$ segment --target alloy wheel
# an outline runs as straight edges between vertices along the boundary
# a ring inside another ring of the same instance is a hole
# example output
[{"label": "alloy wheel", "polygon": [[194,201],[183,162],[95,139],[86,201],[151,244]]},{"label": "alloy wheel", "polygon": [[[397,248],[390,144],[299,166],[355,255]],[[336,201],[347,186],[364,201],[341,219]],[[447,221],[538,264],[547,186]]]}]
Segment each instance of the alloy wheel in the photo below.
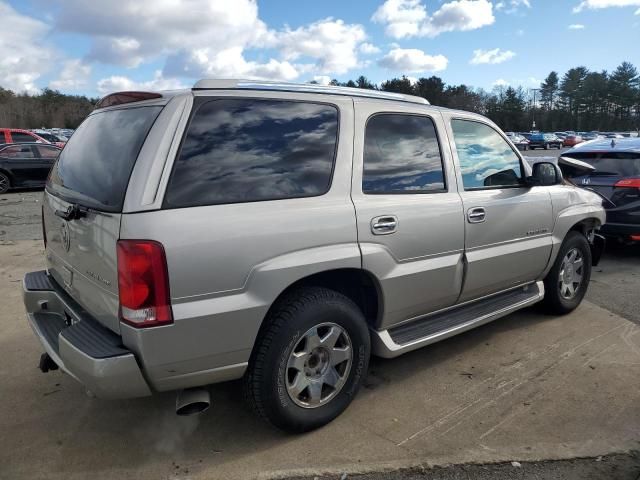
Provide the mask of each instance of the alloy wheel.
[{"label": "alloy wheel", "polygon": [[345,384],[350,372],[353,359],[352,345],[349,335],[343,327],[333,323],[323,323],[308,330],[297,342],[290,353],[285,375],[286,387],[289,396],[294,403],[303,408],[316,408],[327,403],[337,395]]},{"label": "alloy wheel", "polygon": [[560,270],[559,277],[559,283],[560,295],[567,300],[573,299],[582,286],[584,271],[584,259],[582,254],[577,248],[573,248],[567,252],[567,253],[563,259]]}]

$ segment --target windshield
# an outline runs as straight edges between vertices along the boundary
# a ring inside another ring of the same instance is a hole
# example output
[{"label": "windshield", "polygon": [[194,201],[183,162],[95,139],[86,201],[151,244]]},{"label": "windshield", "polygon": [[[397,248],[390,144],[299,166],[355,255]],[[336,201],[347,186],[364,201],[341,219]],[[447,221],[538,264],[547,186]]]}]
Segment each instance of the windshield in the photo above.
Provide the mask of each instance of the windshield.
[{"label": "windshield", "polygon": [[569,156],[587,163],[597,169],[590,175],[618,175],[622,177],[636,177],[640,176],[640,153],[624,152],[590,152],[586,153],[576,153]]},{"label": "windshield", "polygon": [[47,191],[68,201],[101,210],[113,212],[121,211],[128,182],[136,160],[146,136],[162,107],[150,106],[105,111],[90,115],[80,126],[65,146],[52,170],[47,185]]}]

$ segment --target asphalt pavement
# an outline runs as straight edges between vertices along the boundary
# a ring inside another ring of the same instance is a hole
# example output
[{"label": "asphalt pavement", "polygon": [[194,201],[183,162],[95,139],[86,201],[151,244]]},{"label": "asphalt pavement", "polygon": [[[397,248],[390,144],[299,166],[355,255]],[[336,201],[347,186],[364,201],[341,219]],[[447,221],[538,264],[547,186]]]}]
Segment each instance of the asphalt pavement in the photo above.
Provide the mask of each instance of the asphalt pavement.
[{"label": "asphalt pavement", "polygon": [[203,416],[183,418],[173,414],[174,396],[169,393],[136,400],[106,401],[87,397],[80,385],[59,371],[42,374],[36,368],[41,349],[25,321],[19,284],[25,272],[44,267],[39,215],[41,192],[16,192],[0,196],[0,346],[3,361],[0,365],[0,479],[216,479],[279,478],[444,479],[581,479],[592,478],[636,480],[640,471],[636,450],[640,450],[640,338],[637,295],[640,290],[640,252],[637,246],[610,246],[594,273],[587,300],[571,315],[549,318],[531,308],[445,341],[392,360],[374,359],[364,387],[347,412],[327,427],[305,435],[291,436],[271,429],[242,406],[239,382],[211,386],[213,408]]}]

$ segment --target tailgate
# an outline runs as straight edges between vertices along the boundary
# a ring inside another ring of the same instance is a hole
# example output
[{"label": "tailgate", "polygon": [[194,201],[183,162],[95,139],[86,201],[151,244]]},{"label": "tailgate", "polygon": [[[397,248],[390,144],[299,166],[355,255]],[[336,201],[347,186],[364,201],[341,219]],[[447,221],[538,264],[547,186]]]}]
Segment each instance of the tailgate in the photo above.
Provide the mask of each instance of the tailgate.
[{"label": "tailgate", "polygon": [[116,244],[119,236],[120,214],[87,210],[80,219],[66,220],[54,214],[56,210],[65,211],[71,204],[45,191],[43,203],[43,218],[47,241],[46,254],[48,271],[59,285],[92,316],[102,324],[115,332],[119,332],[117,267]]}]

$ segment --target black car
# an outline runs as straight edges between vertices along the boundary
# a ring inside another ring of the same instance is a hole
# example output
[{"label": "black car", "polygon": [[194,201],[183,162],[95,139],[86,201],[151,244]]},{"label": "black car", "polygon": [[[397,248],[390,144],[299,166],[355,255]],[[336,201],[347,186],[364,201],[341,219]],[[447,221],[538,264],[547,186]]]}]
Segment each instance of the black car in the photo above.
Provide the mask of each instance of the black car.
[{"label": "black car", "polygon": [[51,168],[62,149],[53,145],[37,143],[21,143],[19,144],[0,144],[0,193],[4,193],[11,188],[26,187],[43,187]]},{"label": "black car", "polygon": [[617,237],[627,240],[640,241],[640,138],[625,138],[621,139],[603,139],[581,144],[564,153],[563,156],[589,164],[595,169],[588,173],[578,172],[573,176],[569,175],[569,180],[581,187],[594,191],[603,198],[603,205],[607,211],[607,220],[601,231],[605,235]]}]

